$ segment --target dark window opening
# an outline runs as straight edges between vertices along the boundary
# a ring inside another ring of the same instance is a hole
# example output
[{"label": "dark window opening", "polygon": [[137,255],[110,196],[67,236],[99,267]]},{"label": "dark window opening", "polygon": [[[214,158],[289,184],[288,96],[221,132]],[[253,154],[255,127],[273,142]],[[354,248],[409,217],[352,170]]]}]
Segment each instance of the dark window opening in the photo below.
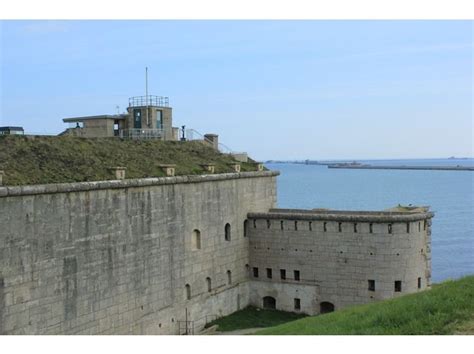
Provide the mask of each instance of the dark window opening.
[{"label": "dark window opening", "polygon": [[271,221],[267,219],[266,221],[267,225],[267,228],[270,229],[271,225]]},{"label": "dark window opening", "polygon": [[394,291],[397,292],[401,292],[402,290],[402,282],[400,281],[395,281],[394,286]]},{"label": "dark window opening", "polygon": [[246,263],[245,268],[246,275],[249,275],[249,270],[250,268],[248,264],[247,265]]},{"label": "dark window opening", "polygon": [[270,268],[266,268],[266,270],[267,278],[272,279],[272,269]]},{"label": "dark window opening", "polygon": [[267,297],[263,297],[263,308],[266,309],[276,309],[276,302],[275,298],[274,298],[270,296],[265,296]]},{"label": "dark window opening", "polygon": [[253,227],[256,228],[257,228],[256,221],[256,219],[253,219]]},{"label": "dark window opening", "polygon": [[418,285],[417,283],[418,289],[421,289],[421,277],[419,277],[418,280]]},{"label": "dark window opening", "polygon": [[207,289],[208,292],[211,292],[212,288],[211,283],[211,278],[207,277],[206,279]]},{"label": "dark window opening", "polygon": [[410,223],[406,223],[406,232],[409,233],[410,233]]},{"label": "dark window opening", "polygon": [[244,230],[243,228],[243,236],[246,237],[247,237],[247,236],[248,220],[245,220],[243,226]]},{"label": "dark window opening", "polygon": [[425,219],[424,223],[423,230],[426,230],[427,225],[427,221]]},{"label": "dark window opening", "polygon": [[328,302],[321,302],[320,305],[320,313],[323,314],[333,312],[335,310],[335,306],[332,303]]},{"label": "dark window opening", "polygon": [[286,280],[286,270],[284,269],[280,269],[280,276],[282,280]]},{"label": "dark window opening", "polygon": [[231,226],[228,222],[225,226],[225,239],[226,241],[230,241],[231,239]]},{"label": "dark window opening", "polygon": [[253,276],[256,278],[260,277],[259,276],[259,271],[257,267],[253,267]]},{"label": "dark window opening", "polygon": [[228,270],[227,273],[227,282],[229,286],[232,282],[232,275],[230,270]]},{"label": "dark window opening", "polygon": [[342,232],[342,224],[340,221],[338,224],[338,231],[341,232]]},{"label": "dark window opening", "polygon": [[310,222],[308,223],[309,231],[312,231],[312,222]]},{"label": "dark window opening", "polygon": [[418,230],[420,233],[421,229],[421,222],[419,222],[418,225]]},{"label": "dark window opening", "polygon": [[186,284],[185,287],[186,299],[189,300],[191,299],[191,288],[189,284]]},{"label": "dark window opening", "polygon": [[324,222],[323,224],[323,228],[324,232],[327,232],[327,222]]},{"label": "dark window opening", "polygon": [[371,222],[369,225],[369,233],[373,233],[373,225]]},{"label": "dark window opening", "polygon": [[388,224],[388,233],[391,234],[392,234],[392,224]]},{"label": "dark window opening", "polygon": [[375,291],[375,280],[368,280],[368,290],[371,291]]},{"label": "dark window opening", "polygon": [[294,228],[296,232],[298,229],[298,223],[296,220],[294,223]]},{"label": "dark window opening", "polygon": [[284,230],[284,221],[282,221],[284,220],[280,221],[280,224],[281,230]]},{"label": "dark window opening", "polygon": [[300,310],[301,308],[301,302],[299,298],[294,298],[294,309],[296,310]]},{"label": "dark window opening", "polygon": [[294,280],[299,281],[300,279],[300,271],[298,270],[294,270]]},{"label": "dark window opening", "polygon": [[354,233],[357,233],[357,223],[354,223],[353,228],[354,226]]}]

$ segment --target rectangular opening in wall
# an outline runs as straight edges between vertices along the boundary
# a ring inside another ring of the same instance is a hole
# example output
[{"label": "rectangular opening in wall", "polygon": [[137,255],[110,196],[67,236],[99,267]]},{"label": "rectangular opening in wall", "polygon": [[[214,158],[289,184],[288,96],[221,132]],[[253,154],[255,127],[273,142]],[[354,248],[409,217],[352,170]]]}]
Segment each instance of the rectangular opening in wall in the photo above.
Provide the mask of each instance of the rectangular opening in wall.
[{"label": "rectangular opening in wall", "polygon": [[270,229],[271,227],[271,222],[268,218],[266,221],[267,225],[267,229]]},{"label": "rectangular opening in wall", "polygon": [[298,223],[296,220],[294,223],[294,228],[296,232],[298,229]]},{"label": "rectangular opening in wall", "polygon": [[300,279],[300,271],[298,270],[294,270],[294,280],[299,281]]},{"label": "rectangular opening in wall", "polygon": [[253,277],[258,278],[259,276],[259,272],[257,267],[253,267]]},{"label": "rectangular opening in wall", "polygon": [[272,277],[272,269],[270,268],[266,268],[267,278],[271,279]]},{"label": "rectangular opening in wall", "polygon": [[426,230],[427,225],[427,221],[425,220],[424,219],[423,230]]},{"label": "rectangular opening in wall", "polygon": [[282,220],[281,219],[280,224],[281,230],[284,230],[284,221]]},{"label": "rectangular opening in wall", "polygon": [[353,224],[354,232],[355,233],[357,233],[357,223],[355,223]]},{"label": "rectangular opening in wall", "polygon": [[256,219],[253,219],[253,227],[256,228],[257,228],[256,221]]},{"label": "rectangular opening in wall", "polygon": [[391,234],[392,234],[392,224],[388,224],[388,233]]},{"label": "rectangular opening in wall", "polygon": [[371,222],[369,225],[369,233],[373,233],[373,225]]},{"label": "rectangular opening in wall", "polygon": [[410,223],[406,223],[406,232],[409,233],[410,233]]},{"label": "rectangular opening in wall", "polygon": [[340,221],[338,224],[338,232],[342,232],[342,224]]},{"label": "rectangular opening in wall", "polygon": [[300,310],[301,308],[301,302],[299,298],[294,298],[294,309],[296,310]]},{"label": "rectangular opening in wall", "polygon": [[308,223],[309,231],[312,231],[312,222],[310,222]]},{"label": "rectangular opening in wall", "polygon": [[421,277],[418,277],[418,284],[417,282],[418,289],[421,289]]},{"label": "rectangular opening in wall", "polygon": [[280,276],[282,280],[286,280],[286,270],[284,269],[280,269]]},{"label": "rectangular opening in wall", "polygon": [[371,291],[375,291],[375,280],[368,280],[368,290]]},{"label": "rectangular opening in wall", "polygon": [[323,224],[323,228],[324,232],[327,232],[327,222],[324,222]]},{"label": "rectangular opening in wall", "polygon": [[402,282],[400,280],[396,280],[398,281],[395,281],[394,286],[394,291],[397,292],[401,292],[402,290]]}]

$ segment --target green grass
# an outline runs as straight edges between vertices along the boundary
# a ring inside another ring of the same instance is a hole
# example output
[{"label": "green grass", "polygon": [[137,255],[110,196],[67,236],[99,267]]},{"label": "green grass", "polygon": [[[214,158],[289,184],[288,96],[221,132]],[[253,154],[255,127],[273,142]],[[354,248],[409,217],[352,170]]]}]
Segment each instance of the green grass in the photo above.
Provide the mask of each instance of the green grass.
[{"label": "green grass", "polygon": [[306,315],[302,314],[273,310],[265,310],[256,308],[251,306],[236,312],[228,316],[220,318],[208,324],[206,328],[216,324],[219,325],[218,330],[224,332],[237,330],[241,329],[266,327],[278,325],[290,321],[305,317]]},{"label": "green grass", "polygon": [[[113,138],[102,138],[90,139],[64,136],[58,137],[32,136],[0,136],[0,170],[5,170],[4,185],[14,185],[37,184],[106,180],[114,178],[113,173],[107,168],[115,166],[123,166],[127,167],[126,178],[160,177],[165,175],[157,164],[176,164],[176,175],[184,175],[203,174],[205,170],[199,165],[206,163],[215,163],[215,173],[233,172],[229,164],[236,161],[229,155],[220,153],[200,142],[194,141],[183,142],[177,141],[162,141],[150,140],[144,141]],[[241,163],[241,171],[256,171],[256,166],[251,163]]]},{"label": "green grass", "polygon": [[474,334],[474,275],[454,281],[449,281],[434,285],[432,290],[426,291],[376,303],[349,308],[323,315],[309,317],[259,331],[256,334],[273,335],[353,335],[357,334],[378,335],[405,335],[412,334],[416,335],[465,334]]}]

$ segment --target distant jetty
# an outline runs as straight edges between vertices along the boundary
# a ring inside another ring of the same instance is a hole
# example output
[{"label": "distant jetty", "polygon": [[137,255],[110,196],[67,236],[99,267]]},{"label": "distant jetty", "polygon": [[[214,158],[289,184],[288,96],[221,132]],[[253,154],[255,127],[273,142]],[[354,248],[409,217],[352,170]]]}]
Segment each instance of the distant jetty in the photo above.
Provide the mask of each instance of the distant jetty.
[{"label": "distant jetty", "polygon": [[459,165],[455,166],[417,166],[395,165],[376,165],[362,164],[353,162],[351,163],[341,163],[327,164],[328,168],[351,169],[366,169],[399,170],[437,170],[460,171],[474,171],[474,167],[464,166]]}]

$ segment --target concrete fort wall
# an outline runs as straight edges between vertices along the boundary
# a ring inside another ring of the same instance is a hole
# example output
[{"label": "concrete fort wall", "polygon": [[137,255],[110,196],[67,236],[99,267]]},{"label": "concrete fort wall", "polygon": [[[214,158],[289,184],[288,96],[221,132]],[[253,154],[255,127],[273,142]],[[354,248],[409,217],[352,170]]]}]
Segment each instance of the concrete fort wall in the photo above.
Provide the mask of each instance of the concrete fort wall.
[{"label": "concrete fort wall", "polygon": [[[276,210],[266,213],[250,213],[247,227],[250,243],[250,272],[251,276],[250,303],[256,306],[264,306],[264,297],[273,297],[276,301],[276,308],[288,311],[300,311],[310,314],[315,314],[329,310],[331,304],[337,309],[389,298],[430,288],[431,276],[431,233],[430,229],[432,212],[404,213],[382,212],[361,212],[293,210]],[[395,282],[400,282],[401,289],[396,289]]]},{"label": "concrete fort wall", "polygon": [[0,187],[0,334],[177,334],[186,316],[196,331],[203,327],[206,321],[235,311],[249,304],[248,262],[248,237],[244,237],[244,222],[249,211],[264,212],[276,206],[276,172],[248,172],[217,175],[175,177],[14,187]]}]

